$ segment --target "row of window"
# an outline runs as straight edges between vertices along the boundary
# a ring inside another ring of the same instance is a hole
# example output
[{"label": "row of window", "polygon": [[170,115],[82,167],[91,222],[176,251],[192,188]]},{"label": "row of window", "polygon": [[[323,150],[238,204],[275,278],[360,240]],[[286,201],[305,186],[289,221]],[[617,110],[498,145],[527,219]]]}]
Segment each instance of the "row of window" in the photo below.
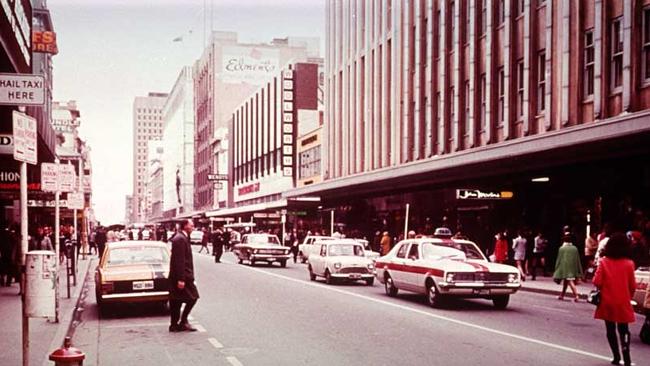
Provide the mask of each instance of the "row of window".
[{"label": "row of window", "polygon": [[137,112],[138,114],[142,113],[155,114],[161,114],[163,110],[159,109],[143,108],[137,108]]},{"label": "row of window", "polygon": [[299,179],[303,179],[316,176],[321,174],[321,146],[319,145],[304,151],[299,154]]}]

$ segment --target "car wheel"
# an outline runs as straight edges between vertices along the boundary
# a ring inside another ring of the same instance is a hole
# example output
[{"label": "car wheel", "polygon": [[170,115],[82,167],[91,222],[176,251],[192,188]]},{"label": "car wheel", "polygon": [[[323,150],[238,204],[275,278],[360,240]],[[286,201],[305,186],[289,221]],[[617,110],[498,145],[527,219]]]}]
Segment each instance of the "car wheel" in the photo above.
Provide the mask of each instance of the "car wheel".
[{"label": "car wheel", "polygon": [[367,286],[373,286],[374,284],[374,278],[372,278],[364,280],[366,281]]},{"label": "car wheel", "polygon": [[282,260],[281,262],[280,260],[280,265],[283,269],[284,267],[285,269],[287,262],[286,260]]},{"label": "car wheel", "polygon": [[442,295],[440,295],[435,284],[432,280],[428,280],[426,285],[427,291],[427,300],[428,304],[432,307],[439,307],[442,303]]},{"label": "car wheel", "polygon": [[313,273],[312,268],[309,264],[308,270],[309,272],[309,276],[311,281],[315,281],[316,279],[316,275]]},{"label": "car wheel", "polygon": [[398,293],[398,288],[396,287],[395,286],[391,276],[388,274],[386,274],[385,281],[385,291],[387,295],[391,297],[395,297]]},{"label": "car wheel", "polygon": [[495,297],[492,299],[494,306],[498,309],[504,309],[508,306],[510,296],[508,295],[502,295],[504,296],[499,296]]},{"label": "car wheel", "polygon": [[330,272],[328,268],[325,273],[325,277],[327,285],[328,284],[333,284],[334,282],[334,277],[333,279]]}]

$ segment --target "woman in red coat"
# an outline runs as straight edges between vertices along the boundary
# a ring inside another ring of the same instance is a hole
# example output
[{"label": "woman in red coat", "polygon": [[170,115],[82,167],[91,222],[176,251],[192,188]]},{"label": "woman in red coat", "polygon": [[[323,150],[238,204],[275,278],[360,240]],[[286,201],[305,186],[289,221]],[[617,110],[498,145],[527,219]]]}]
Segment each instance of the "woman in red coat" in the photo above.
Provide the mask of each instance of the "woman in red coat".
[{"label": "woman in red coat", "polygon": [[600,289],[601,300],[595,311],[595,318],[604,320],[606,325],[607,338],[613,354],[612,364],[619,364],[620,358],[618,341],[616,335],[616,329],[618,329],[623,357],[624,365],[631,365],[630,352],[630,335],[628,324],[635,321],[635,317],[631,302],[636,286],[634,271],[635,269],[633,261],[628,258],[630,245],[625,235],[621,233],[616,233],[611,236],[604,249],[604,258],[600,260],[594,279],[593,284]]},{"label": "woman in red coat", "polygon": [[503,234],[498,232],[496,239],[494,250],[495,262],[498,263],[505,263],[508,258],[508,243]]}]

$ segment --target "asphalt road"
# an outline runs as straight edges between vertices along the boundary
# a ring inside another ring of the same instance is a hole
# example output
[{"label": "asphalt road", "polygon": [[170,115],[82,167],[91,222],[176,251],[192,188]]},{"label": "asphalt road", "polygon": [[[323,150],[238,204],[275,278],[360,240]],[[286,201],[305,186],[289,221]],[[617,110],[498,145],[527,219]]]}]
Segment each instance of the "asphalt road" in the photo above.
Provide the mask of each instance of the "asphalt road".
[{"label": "asphalt road", "polygon": [[[105,317],[99,317],[95,305],[93,283],[90,284],[82,320],[74,336],[75,345],[87,353],[87,365],[431,365],[607,365],[610,358],[602,322],[593,319],[593,305],[557,300],[554,296],[520,292],[513,296],[507,310],[496,310],[488,300],[453,301],[443,309],[431,309],[421,296],[402,293],[396,298],[386,297],[382,285],[348,284],[329,286],[322,281],[310,282],[305,264],[289,264],[286,268],[262,266],[252,267],[237,264],[232,254],[226,253],[221,264],[215,264],[210,256],[195,253],[197,281],[201,297],[192,313],[192,321],[201,331],[192,333],[168,333],[168,316],[164,309],[148,306],[122,307]],[[632,328],[632,357],[637,365],[645,365],[650,358],[650,347],[641,343],[638,334],[642,320],[640,316]]]}]

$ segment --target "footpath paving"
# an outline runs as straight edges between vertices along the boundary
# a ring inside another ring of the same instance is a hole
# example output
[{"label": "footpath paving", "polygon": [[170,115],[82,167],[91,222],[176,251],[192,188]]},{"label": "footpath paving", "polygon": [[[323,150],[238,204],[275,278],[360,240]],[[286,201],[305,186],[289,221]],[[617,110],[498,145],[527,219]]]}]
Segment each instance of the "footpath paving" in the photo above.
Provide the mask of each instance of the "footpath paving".
[{"label": "footpath paving", "polygon": [[[558,296],[561,294],[562,284],[556,284],[551,277],[537,276],[535,282],[529,276],[526,281],[522,282],[522,286],[520,291],[538,293]],[[585,281],[580,281],[577,285],[578,293],[581,299],[586,299],[589,293],[594,287],[590,280]],[[572,300],[573,296],[569,287],[564,299]]]},{"label": "footpath paving", "polygon": [[[48,360],[48,353],[61,346],[72,321],[75,308],[82,289],[84,280],[91,265],[97,261],[97,256],[89,256],[84,260],[79,258],[77,272],[77,284],[73,287],[71,278],[70,298],[67,297],[67,286],[65,265],[60,267],[59,291],[60,301],[59,323],[55,323],[53,319],[39,318],[30,318],[29,323],[29,365],[53,365],[53,362]],[[0,321],[2,325],[0,340],[0,365],[22,365],[22,307],[18,284],[13,284],[8,287],[0,287]]]}]

